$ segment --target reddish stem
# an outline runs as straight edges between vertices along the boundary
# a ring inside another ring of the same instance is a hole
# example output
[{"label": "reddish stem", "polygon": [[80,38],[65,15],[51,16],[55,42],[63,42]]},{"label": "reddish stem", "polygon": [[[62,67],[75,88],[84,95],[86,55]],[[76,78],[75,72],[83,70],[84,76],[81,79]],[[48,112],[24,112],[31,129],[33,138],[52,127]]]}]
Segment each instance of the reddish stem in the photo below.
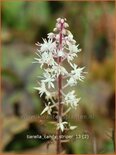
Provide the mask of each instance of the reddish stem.
[{"label": "reddish stem", "polygon": [[[58,124],[61,118],[62,120],[63,107],[62,103],[61,105],[62,99],[62,92],[61,94],[62,86],[62,77],[61,73],[58,77],[58,85],[57,83],[58,87],[58,115],[57,122]],[[57,132],[57,154],[61,153],[61,141],[60,137],[61,133],[61,129],[58,129]],[[59,38],[59,50],[63,49],[62,48],[62,33],[63,23],[61,23],[60,40]],[[59,64],[61,64],[62,58],[60,57],[58,57],[57,62]]]}]

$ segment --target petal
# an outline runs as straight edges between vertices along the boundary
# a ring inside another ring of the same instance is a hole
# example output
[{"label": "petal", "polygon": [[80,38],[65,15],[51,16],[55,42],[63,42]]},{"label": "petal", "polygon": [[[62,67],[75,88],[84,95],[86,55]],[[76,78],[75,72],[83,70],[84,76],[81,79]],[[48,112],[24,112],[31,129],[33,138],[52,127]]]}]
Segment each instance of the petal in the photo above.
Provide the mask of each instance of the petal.
[{"label": "petal", "polygon": [[43,111],[42,111],[40,115],[44,114],[47,110],[48,112],[49,107],[47,105]]},{"label": "petal", "polygon": [[73,130],[77,128],[77,126],[70,126],[70,130]]},{"label": "petal", "polygon": [[62,123],[60,123],[60,128],[62,132],[64,131],[64,127]]}]

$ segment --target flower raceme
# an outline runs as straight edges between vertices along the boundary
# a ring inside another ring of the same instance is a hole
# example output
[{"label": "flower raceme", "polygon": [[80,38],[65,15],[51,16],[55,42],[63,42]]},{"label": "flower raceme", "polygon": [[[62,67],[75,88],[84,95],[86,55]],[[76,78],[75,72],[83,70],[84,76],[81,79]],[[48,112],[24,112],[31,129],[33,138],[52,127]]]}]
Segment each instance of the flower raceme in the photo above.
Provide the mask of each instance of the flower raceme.
[{"label": "flower raceme", "polygon": [[[55,106],[57,107],[63,105],[67,105],[71,107],[72,108],[76,108],[80,99],[81,98],[76,98],[75,91],[73,90],[67,93],[68,94],[64,93],[64,89],[67,87],[75,86],[78,82],[79,81],[83,81],[84,77],[83,73],[84,67],[81,68],[72,62],[77,55],[81,50],[80,48],[79,50],[79,45],[76,45],[76,41],[73,38],[73,36],[71,32],[67,29],[69,26],[65,19],[61,18],[58,18],[56,22],[56,26],[53,30],[53,32],[48,33],[47,39],[43,39],[43,43],[41,43],[37,42],[36,44],[38,48],[36,53],[37,57],[33,59],[35,63],[39,63],[41,68],[44,70],[43,76],[41,78],[40,76],[39,86],[34,88],[39,91],[40,97],[44,94],[46,95],[46,99],[50,101],[48,104],[45,104],[45,108],[42,112],[41,115],[45,113],[51,114],[53,107]],[[57,130],[61,129],[62,133],[65,129],[65,126],[67,126],[68,122],[63,122],[63,118],[59,115],[59,120],[57,124]],[[58,93],[58,88],[57,83],[58,85],[58,79],[60,79],[60,85],[59,90],[60,96],[62,99],[61,104],[59,100],[59,106],[57,101],[58,97]],[[66,68],[63,66],[63,62],[64,62],[67,61],[70,66],[71,70],[69,73]],[[64,79],[66,85],[62,86],[61,85],[61,84]],[[70,127],[72,126],[69,125],[71,130],[77,128],[74,126]],[[56,94],[56,100],[55,100],[57,103],[54,102],[54,94]]]}]

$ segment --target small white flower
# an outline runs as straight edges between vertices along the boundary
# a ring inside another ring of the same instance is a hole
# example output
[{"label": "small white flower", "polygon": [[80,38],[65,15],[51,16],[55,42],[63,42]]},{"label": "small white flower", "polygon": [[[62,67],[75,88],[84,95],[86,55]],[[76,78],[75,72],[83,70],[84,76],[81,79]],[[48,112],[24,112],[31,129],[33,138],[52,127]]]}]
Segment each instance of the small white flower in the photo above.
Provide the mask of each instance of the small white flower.
[{"label": "small white flower", "polygon": [[68,30],[67,31],[68,35],[65,37],[67,45],[68,43],[69,45],[69,42],[73,44],[77,43],[76,42],[73,38],[73,37],[72,33]]},{"label": "small white flower", "polygon": [[40,83],[40,87],[34,87],[34,89],[39,90],[40,98],[45,92],[46,94],[47,89],[46,88],[45,83]]},{"label": "small white flower", "polygon": [[[57,63],[55,61],[53,58],[53,56],[51,52],[43,52],[39,58],[33,58],[37,61],[36,62],[41,64],[40,67],[41,69],[45,63],[46,64],[50,66],[51,66]],[[39,55],[38,54],[38,56],[39,56]]]},{"label": "small white flower", "polygon": [[52,66],[53,73],[54,72],[57,76],[57,78],[60,74],[63,75],[67,75],[68,73],[64,67],[60,65],[57,64],[57,65]]},{"label": "small white flower", "polygon": [[[77,80],[83,81],[84,77],[85,78],[82,74],[83,74],[83,71],[84,67],[80,68],[79,67],[78,69],[76,64],[72,65],[74,64],[70,64],[73,68],[73,69],[70,74],[70,77],[67,81],[66,87],[67,86],[73,86],[77,84]],[[84,71],[84,73],[85,73],[85,72]]]},{"label": "small white flower", "polygon": [[[42,68],[44,64],[45,64],[47,59],[48,59],[48,54],[49,53],[45,52],[41,55],[40,56],[39,58],[33,58],[37,61],[36,62],[41,64],[40,67],[41,68]],[[38,56],[39,56],[39,55],[38,54]]]},{"label": "small white flower", "polygon": [[40,87],[34,87],[34,89],[38,90],[40,95],[40,98],[45,92],[46,95],[50,95],[50,92],[47,90],[44,82],[41,82],[40,85]]},{"label": "small white flower", "polygon": [[68,79],[67,82],[67,86],[75,86],[77,84],[77,80],[73,77],[70,77],[69,81]]},{"label": "small white flower", "polygon": [[65,101],[68,106],[70,103],[71,107],[72,107],[76,108],[78,104],[78,103],[80,100],[80,98],[76,98],[75,94],[74,96],[75,91],[74,90],[70,92],[66,95],[65,96]]},{"label": "small white flower", "polygon": [[44,72],[46,73],[43,73],[45,79],[42,80],[42,82],[44,82],[48,84],[48,88],[50,89],[51,87],[54,88],[54,84],[53,83],[55,80],[54,75],[52,75],[48,72]]},{"label": "small white flower", "polygon": [[74,53],[69,52],[67,55],[67,61],[71,64],[72,64],[71,62],[76,56],[77,58],[77,54],[75,53]]},{"label": "small white flower", "polygon": [[74,67],[73,68],[73,70],[71,72],[71,77],[73,77],[73,78],[78,80],[83,81],[84,77],[82,74],[83,74],[83,69],[86,67],[79,68],[81,67],[77,68],[77,66],[78,65],[74,64],[70,66]]},{"label": "small white flower", "polygon": [[67,49],[72,53],[77,53],[81,51],[81,49],[78,49],[78,46],[80,45],[73,45],[72,43],[68,42],[68,48]]},{"label": "small white flower", "polygon": [[41,113],[40,115],[43,115],[46,111],[50,116],[52,111],[52,106],[50,106],[50,102],[49,101],[47,106],[45,103],[45,108],[44,109]]},{"label": "small white flower", "polygon": [[64,57],[65,55],[64,51],[62,50],[58,50],[60,51],[56,51],[58,52],[57,56],[60,57]]},{"label": "small white flower", "polygon": [[[72,44],[70,41],[66,40],[67,44],[67,46],[65,46],[65,49],[69,51],[67,54],[67,60],[69,63],[70,65],[71,63],[71,62],[76,56],[77,58],[77,53],[81,51],[81,49],[78,49],[78,47],[79,45]],[[67,39],[69,39],[68,36]],[[71,39],[71,38],[70,37],[70,39]]]},{"label": "small white flower", "polygon": [[52,42],[52,39],[48,39],[48,41],[45,39],[42,40],[45,42],[39,45],[40,47],[40,51],[43,52],[49,51],[54,52],[52,51],[56,50],[56,42]]},{"label": "small white flower", "polygon": [[67,124],[69,123],[67,122],[62,122],[61,118],[59,122],[57,125],[57,129],[61,129],[62,133],[64,131],[66,123]]},{"label": "small white flower", "polygon": [[53,95],[54,93],[47,91],[46,93],[46,97],[44,97],[48,100],[53,98]]},{"label": "small white flower", "polygon": [[53,100],[54,97],[56,100],[56,92],[49,92],[48,94],[47,92],[45,99],[46,97],[46,100],[50,101],[48,100]]}]

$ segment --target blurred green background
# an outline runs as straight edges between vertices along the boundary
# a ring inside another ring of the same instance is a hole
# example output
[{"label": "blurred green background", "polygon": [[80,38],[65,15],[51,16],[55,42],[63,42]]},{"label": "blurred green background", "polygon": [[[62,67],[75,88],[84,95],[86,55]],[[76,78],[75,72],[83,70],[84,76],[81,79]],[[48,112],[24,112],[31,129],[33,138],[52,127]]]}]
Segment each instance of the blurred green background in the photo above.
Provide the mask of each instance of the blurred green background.
[{"label": "blurred green background", "polygon": [[47,33],[52,31],[55,25],[56,18],[61,17],[66,17],[70,27],[69,28],[73,35],[75,40],[79,43],[82,50],[75,62],[79,65],[86,66],[86,70],[88,73],[84,82],[77,85],[76,90],[77,96],[82,98],[77,109],[70,112],[70,122],[78,126],[77,130],[67,133],[72,135],[78,134],[82,135],[86,134],[89,135],[89,139],[80,138],[63,144],[64,153],[70,154],[74,154],[78,153],[82,154],[87,153],[96,153],[101,154],[114,152],[114,111],[115,107],[114,105],[115,101],[114,82],[114,32],[115,28],[114,9],[114,2],[92,2],[46,1],[34,1],[32,2],[19,0],[21,1],[5,1],[1,3],[2,27],[2,32],[1,36],[2,42],[2,109],[3,126],[2,137],[2,151],[7,152],[14,153],[55,153],[55,144],[51,143],[50,139],[46,140],[36,139],[26,139],[28,134],[32,135],[41,134],[39,135],[50,134],[55,134],[54,127],[49,121],[54,121],[53,117],[46,119],[39,116],[40,113],[44,107],[45,97],[40,98],[37,92],[32,88],[37,85],[37,76],[42,73],[38,64],[32,64],[33,59],[35,56],[36,49],[35,42],[40,41],[47,36]]}]

